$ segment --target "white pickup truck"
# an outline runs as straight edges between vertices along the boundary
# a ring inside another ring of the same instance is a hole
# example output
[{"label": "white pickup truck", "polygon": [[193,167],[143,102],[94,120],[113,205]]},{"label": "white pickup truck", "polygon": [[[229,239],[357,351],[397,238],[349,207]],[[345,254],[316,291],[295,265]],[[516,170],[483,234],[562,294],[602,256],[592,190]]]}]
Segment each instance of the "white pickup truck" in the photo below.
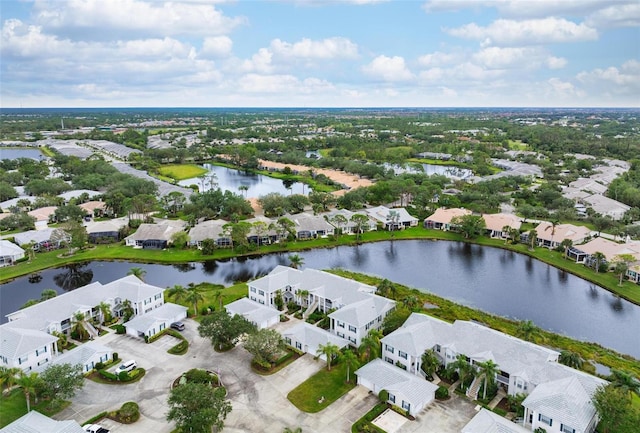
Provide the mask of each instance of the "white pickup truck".
[{"label": "white pickup truck", "polygon": [[97,424],[87,424],[82,427],[86,432],[91,433],[109,433],[109,430]]}]

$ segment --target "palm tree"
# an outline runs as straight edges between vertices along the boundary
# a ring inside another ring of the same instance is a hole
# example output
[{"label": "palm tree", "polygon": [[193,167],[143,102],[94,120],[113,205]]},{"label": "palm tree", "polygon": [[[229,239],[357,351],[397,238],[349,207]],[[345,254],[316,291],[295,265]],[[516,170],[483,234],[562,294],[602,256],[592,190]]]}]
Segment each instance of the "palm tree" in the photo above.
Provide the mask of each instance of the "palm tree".
[{"label": "palm tree", "polygon": [[428,349],[423,353],[421,358],[422,364],[422,369],[428,377],[432,379],[435,372],[440,365],[439,359],[435,353],[433,349]]},{"label": "palm tree", "polygon": [[394,210],[390,210],[389,213],[386,218],[390,221],[390,223],[389,227],[392,233],[392,237],[394,234],[394,232],[399,220],[400,216],[398,212]]},{"label": "palm tree", "polygon": [[464,385],[470,377],[475,377],[477,373],[476,367],[468,362],[467,358],[462,354],[458,354],[455,361],[447,366],[448,370],[449,369],[455,370],[458,374],[459,379],[461,382],[461,386],[465,392],[466,390]]},{"label": "palm tree", "polygon": [[403,305],[409,310],[412,311],[419,305],[419,298],[415,295],[407,295],[402,301]]},{"label": "palm tree", "polygon": [[238,188],[238,190],[242,192],[246,199],[247,192],[249,188],[247,185],[240,185]]},{"label": "palm tree", "polygon": [[102,301],[98,306],[99,311],[100,311],[101,318],[100,322],[102,326],[105,322],[109,322],[112,318],[111,307],[109,303]]},{"label": "palm tree", "polygon": [[51,334],[58,338],[57,343],[56,341],[58,352],[62,353],[68,342],[68,335],[62,332],[54,331]]},{"label": "palm tree", "polygon": [[367,361],[370,361],[372,354],[374,358],[378,357],[380,353],[381,341],[380,341],[383,335],[382,332],[376,329],[372,329],[366,336],[362,338],[359,350],[362,355],[366,354]]},{"label": "palm tree", "polygon": [[540,334],[540,329],[530,320],[526,320],[519,323],[516,331],[516,335],[524,340],[533,342],[537,340],[537,338]]},{"label": "palm tree", "polygon": [[304,264],[304,259],[298,254],[293,254],[289,256],[290,263],[290,267],[297,269]]},{"label": "palm tree", "polygon": [[217,290],[213,293],[214,301],[218,306],[221,311],[223,307],[223,296],[221,290]]},{"label": "palm tree", "polygon": [[606,257],[602,252],[596,251],[593,255],[594,264],[596,273],[599,273],[600,266],[606,259]]},{"label": "palm tree", "polygon": [[341,355],[342,362],[343,361],[347,368],[346,377],[346,381],[350,383],[350,372],[356,369],[359,365],[359,361],[357,356],[352,350],[348,349]]},{"label": "palm tree", "polygon": [[[21,369],[15,367],[11,368],[8,367],[0,366],[0,390],[4,385],[8,391],[15,383],[18,377],[18,374],[22,373]],[[4,392],[4,388],[2,391]]]},{"label": "palm tree", "polygon": [[630,399],[632,392],[640,396],[640,381],[634,378],[632,374],[622,370],[611,369],[611,374],[609,378],[612,387],[618,388],[629,394]]},{"label": "palm tree", "polygon": [[528,236],[529,250],[532,251],[533,251],[537,241],[537,231],[534,229],[533,229],[528,232]]},{"label": "palm tree", "polygon": [[198,302],[204,301],[204,296],[203,296],[199,287],[193,286],[186,290],[185,298],[184,298],[186,302],[193,304],[194,310],[194,316],[198,316]]},{"label": "palm tree", "polygon": [[499,372],[497,364],[490,359],[486,361],[478,364],[479,369],[479,373],[483,376],[483,400],[487,400],[486,399],[487,388],[494,383],[496,374]]},{"label": "palm tree", "polygon": [[562,246],[564,253],[564,258],[566,259],[568,258],[568,254],[569,248],[570,250],[573,245],[573,241],[570,239],[563,239],[560,245]]},{"label": "palm tree", "polygon": [[81,312],[76,312],[73,317],[73,323],[72,332],[77,334],[80,341],[84,340],[87,332],[85,328],[85,323],[86,318],[85,314]]},{"label": "palm tree", "polygon": [[283,433],[302,433],[302,429],[301,427],[297,427],[294,429],[293,429],[289,427],[285,427],[283,431]]},{"label": "palm tree", "polygon": [[558,360],[560,363],[576,369],[581,369],[583,365],[584,360],[576,353],[568,350],[563,350],[560,354]]},{"label": "palm tree", "polygon": [[[505,239],[505,244],[507,244],[508,239],[509,241],[509,236],[511,228],[509,225],[506,225],[502,227],[501,231]],[[507,234],[507,236],[504,236],[504,234]]]},{"label": "palm tree", "polygon": [[32,393],[35,394],[38,385],[39,379],[38,373],[33,372],[29,374],[23,373],[16,379],[16,384],[21,387],[25,396],[27,405],[27,412],[30,412],[30,397]]},{"label": "palm tree", "polygon": [[168,289],[167,292],[168,297],[169,297],[176,301],[176,302],[180,302],[182,300],[186,297],[187,291],[183,286],[179,285],[174,285],[173,287]]},{"label": "palm tree", "polygon": [[334,356],[340,353],[340,348],[336,345],[330,342],[325,343],[327,344],[320,344],[316,352],[318,356],[321,355],[325,355],[327,363],[327,370],[330,371],[331,367],[331,363]]},{"label": "palm tree", "polygon": [[127,275],[132,275],[134,276],[142,281],[144,281],[144,276],[146,275],[146,271],[142,268],[138,267],[133,267],[128,271]]},{"label": "palm tree", "polygon": [[[308,303],[308,298],[309,294],[310,294],[308,290],[300,290],[296,292],[299,297],[299,301],[301,305],[302,304],[306,306]],[[304,299],[304,303],[303,301]]]}]

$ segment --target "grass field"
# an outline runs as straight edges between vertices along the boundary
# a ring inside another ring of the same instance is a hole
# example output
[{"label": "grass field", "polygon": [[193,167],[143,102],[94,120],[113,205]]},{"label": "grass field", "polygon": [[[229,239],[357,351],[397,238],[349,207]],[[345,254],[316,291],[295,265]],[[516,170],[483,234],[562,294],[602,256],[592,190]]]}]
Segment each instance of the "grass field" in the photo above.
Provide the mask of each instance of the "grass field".
[{"label": "grass field", "polygon": [[[0,428],[4,428],[4,427],[27,413],[26,398],[21,388],[14,388],[9,395],[0,396]],[[49,401],[40,400],[39,404],[35,404],[32,395],[31,400],[31,410],[35,410],[45,415],[50,416],[54,414],[68,406],[71,402],[66,402],[49,410]]]},{"label": "grass field", "polygon": [[186,164],[181,164],[179,165],[166,165],[159,168],[158,170],[161,175],[171,178],[177,181],[197,177],[207,172],[207,170],[201,167],[196,165]]},{"label": "grass field", "polygon": [[324,409],[356,386],[354,383],[346,383],[346,364],[340,363],[328,371],[324,368],[291,391],[287,397],[297,408],[304,412],[311,413],[316,413]]}]

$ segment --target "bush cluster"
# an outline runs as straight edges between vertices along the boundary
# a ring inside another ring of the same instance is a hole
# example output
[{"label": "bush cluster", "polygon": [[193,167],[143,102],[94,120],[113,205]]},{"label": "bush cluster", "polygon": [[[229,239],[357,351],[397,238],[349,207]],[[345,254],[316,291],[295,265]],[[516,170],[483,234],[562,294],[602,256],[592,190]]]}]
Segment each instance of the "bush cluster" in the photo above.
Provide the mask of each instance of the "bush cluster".
[{"label": "bush cluster", "polygon": [[436,399],[440,400],[444,400],[448,398],[449,398],[449,392],[448,388],[443,386],[439,386],[435,393],[435,395]]}]

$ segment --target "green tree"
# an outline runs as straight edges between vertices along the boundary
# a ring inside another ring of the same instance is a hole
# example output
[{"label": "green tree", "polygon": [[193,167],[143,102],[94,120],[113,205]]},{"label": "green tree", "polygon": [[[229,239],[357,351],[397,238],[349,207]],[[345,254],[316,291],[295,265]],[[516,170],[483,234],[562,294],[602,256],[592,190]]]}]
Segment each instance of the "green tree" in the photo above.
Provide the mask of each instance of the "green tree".
[{"label": "green tree", "polygon": [[421,367],[429,379],[432,380],[434,374],[440,365],[440,361],[433,349],[428,349],[422,354],[421,359],[422,362]]},{"label": "green tree", "polygon": [[54,331],[51,334],[58,338],[57,342],[56,343],[58,352],[62,353],[68,342],[68,335],[62,332]]},{"label": "green tree", "polygon": [[573,241],[570,239],[563,239],[560,245],[563,250],[563,257],[566,259],[568,259],[568,253],[569,249],[573,246]]},{"label": "green tree", "polygon": [[284,217],[280,217],[276,222],[275,229],[278,234],[278,239],[286,241],[289,236],[295,236],[295,223],[291,219]]},{"label": "green tree", "polygon": [[232,347],[238,342],[240,337],[245,334],[255,332],[255,325],[248,321],[243,317],[238,315],[230,316],[226,310],[219,310],[203,318],[198,328],[199,335],[204,338],[209,338],[215,348],[220,350],[226,348]]},{"label": "green tree", "polygon": [[346,381],[350,383],[350,372],[353,372],[359,365],[359,361],[357,356],[355,352],[349,348],[347,348],[340,357],[341,361],[344,362],[347,368],[346,377]]},{"label": "green tree", "polygon": [[392,282],[387,279],[383,279],[378,285],[376,289],[376,293],[381,296],[385,297],[389,297],[394,299],[397,291],[396,286]]},{"label": "green tree", "polygon": [[201,249],[202,255],[210,255],[214,254],[216,246],[215,240],[211,239],[208,238],[201,241]]},{"label": "green tree", "polygon": [[289,256],[290,266],[291,267],[295,269],[297,269],[304,264],[304,259],[298,254],[293,254]]},{"label": "green tree", "polygon": [[185,302],[192,304],[194,311],[194,316],[198,316],[198,303],[204,301],[204,296],[202,292],[202,289],[197,286],[190,286],[186,291],[184,298]]},{"label": "green tree", "polygon": [[100,322],[102,325],[106,322],[110,322],[112,319],[112,313],[110,304],[106,302],[102,301],[98,306],[98,308],[100,312]]},{"label": "green tree", "polygon": [[71,399],[76,393],[80,389],[84,386],[84,377],[82,373],[82,366],[79,364],[74,365],[66,363],[67,364],[60,364],[52,365],[47,368],[40,374],[42,394],[51,400],[51,406],[55,405],[58,401]]},{"label": "green tree", "polygon": [[187,383],[174,388],[170,391],[168,402],[170,408],[167,417],[167,421],[174,421],[179,431],[194,433],[211,433],[212,429],[222,430],[224,426],[224,421],[232,409],[231,403],[225,399],[226,393],[225,389],[221,387],[212,388],[209,384]]},{"label": "green tree", "polygon": [[384,334],[387,335],[392,332],[401,327],[405,322],[411,314],[411,311],[401,305],[387,314],[383,321],[382,328]]},{"label": "green tree", "polygon": [[539,337],[541,335],[540,328],[535,325],[531,320],[526,320],[518,323],[518,326],[516,331],[516,335],[521,338],[527,341],[535,342]]},{"label": "green tree", "polygon": [[331,218],[329,218],[329,222],[337,228],[336,233],[336,238],[339,239],[340,235],[343,234],[344,226],[345,228],[348,223],[347,219],[344,215],[340,214],[336,214]]},{"label": "green tree", "polygon": [[126,299],[122,302],[122,309],[121,311],[123,319],[123,322],[128,322],[135,315],[135,311],[132,305],[130,300]]},{"label": "green tree", "polygon": [[640,417],[637,411],[633,409],[631,401],[628,397],[628,393],[623,390],[612,385],[598,387],[592,397],[592,402],[595,408],[599,418],[598,431],[605,433],[632,433],[637,432],[637,427],[640,423]]},{"label": "green tree", "polygon": [[16,384],[21,388],[25,396],[26,401],[27,405],[27,412],[30,412],[30,405],[31,395],[35,395],[38,388],[42,383],[38,373],[32,372],[28,374],[23,372],[21,372],[20,376],[15,380]]},{"label": "green tree", "polygon": [[258,363],[272,363],[276,361],[279,355],[283,353],[285,347],[285,343],[280,333],[273,329],[264,328],[266,329],[261,329],[248,335],[244,343],[244,348],[254,356],[254,360]]},{"label": "green tree", "polygon": [[606,259],[606,256],[601,252],[597,251],[593,254],[592,259],[593,257],[593,263],[596,273],[599,273],[600,268],[602,263],[604,263]]},{"label": "green tree", "polygon": [[172,245],[180,249],[184,249],[187,248],[188,244],[189,244],[190,238],[188,233],[183,231],[178,231],[171,236],[171,241]]},{"label": "green tree", "polygon": [[466,385],[469,381],[471,377],[475,377],[477,373],[476,367],[470,363],[463,354],[459,354],[454,362],[448,364],[447,369],[450,371],[456,371],[461,382],[461,386],[465,392],[466,390]]},{"label": "green tree", "polygon": [[327,370],[330,371],[332,362],[334,357],[340,353],[340,348],[336,345],[330,342],[325,343],[327,344],[319,344],[316,353],[318,356],[323,355],[326,357],[327,365]]},{"label": "green tree", "polygon": [[474,238],[482,234],[486,226],[483,216],[473,215],[464,215],[462,216],[454,217],[451,222],[451,226],[456,226],[458,231],[462,232],[466,239]]},{"label": "green tree", "polygon": [[86,340],[88,337],[88,333],[85,327],[85,322],[86,318],[84,313],[78,312],[74,314],[72,322],[72,334],[77,335],[80,341]]},{"label": "green tree", "polygon": [[52,289],[44,289],[41,293],[40,301],[44,301],[55,298],[57,295],[57,294],[56,290]]},{"label": "green tree", "polygon": [[615,369],[611,369],[611,374],[609,378],[611,386],[615,388],[618,388],[625,392],[629,397],[634,393],[640,396],[640,381],[634,378],[632,374],[628,372],[621,370]]},{"label": "green tree", "polygon": [[372,328],[366,336],[361,339],[361,343],[358,349],[361,355],[366,357],[367,362],[371,360],[371,358],[376,358],[380,355],[381,343],[381,339],[383,335],[379,330],[373,329]]},{"label": "green tree", "polygon": [[419,305],[419,298],[415,295],[406,295],[402,300],[402,304],[410,311],[412,311],[416,309]]},{"label": "green tree", "polygon": [[276,307],[279,311],[282,311],[284,306],[284,300],[283,295],[281,290],[278,290],[275,292],[274,303]]},{"label": "green tree", "polygon": [[127,273],[127,275],[132,275],[141,280],[142,281],[144,281],[144,278],[146,274],[146,270],[142,268],[138,267],[132,267]]},{"label": "green tree", "polygon": [[562,350],[559,356],[558,360],[560,363],[576,369],[581,369],[583,365],[584,361],[577,353],[567,350]]},{"label": "green tree", "polygon": [[0,366],[0,388],[4,394],[5,390],[8,390],[15,384],[19,374],[23,371],[17,367],[11,368],[3,366]]},{"label": "green tree", "polygon": [[363,214],[357,213],[351,216],[350,220],[354,225],[354,230],[356,234],[356,240],[360,240],[365,228],[369,225],[369,218]]},{"label": "green tree", "polygon": [[619,276],[619,286],[622,286],[624,278],[629,268],[629,265],[635,261],[634,255],[628,254],[621,254],[615,256],[614,262],[615,266],[614,272]]},{"label": "green tree", "polygon": [[283,431],[283,433],[302,433],[302,428],[300,427],[293,428],[287,427],[285,427]]},{"label": "green tree", "polygon": [[529,251],[533,251],[536,245],[537,241],[537,232],[534,228],[528,232],[528,239]]},{"label": "green tree", "polygon": [[481,363],[478,363],[479,373],[482,377],[483,383],[483,400],[486,400],[487,389],[494,384],[496,375],[499,372],[497,364],[491,360],[486,361]]}]

